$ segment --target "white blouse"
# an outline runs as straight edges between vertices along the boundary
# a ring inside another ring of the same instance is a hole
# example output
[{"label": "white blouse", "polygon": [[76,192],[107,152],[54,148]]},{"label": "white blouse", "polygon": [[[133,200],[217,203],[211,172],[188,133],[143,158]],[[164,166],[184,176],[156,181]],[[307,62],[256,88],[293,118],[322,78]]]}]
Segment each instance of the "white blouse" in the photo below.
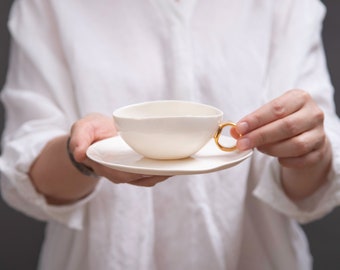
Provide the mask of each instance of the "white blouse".
[{"label": "white blouse", "polygon": [[[311,269],[312,261],[306,239],[298,224],[320,218],[340,203],[340,123],[335,113],[332,88],[327,71],[320,33],[325,9],[318,0],[212,0],[208,1],[192,0],[111,0],[93,1],[71,0],[17,0],[10,14],[9,27],[12,37],[11,58],[7,82],[1,94],[6,110],[7,121],[2,142],[2,154],[0,160],[2,196],[11,206],[36,219],[47,221],[48,225],[40,262],[40,269],[55,270],[106,270],[110,269],[135,270],[204,270],[208,269],[273,270],[298,270]],[[333,169],[327,184],[309,198],[297,205],[287,198],[280,186],[279,167],[276,159],[255,151],[251,158],[232,168],[212,173],[189,176],[176,176],[151,188],[136,187],[126,184],[114,184],[102,178],[93,194],[74,204],[63,206],[48,205],[42,195],[36,192],[30,181],[27,173],[32,163],[46,143],[54,137],[68,133],[72,122],[93,111],[110,115],[114,109],[127,104],[158,99],[181,99],[197,101],[215,106],[224,111],[226,120],[236,121],[292,87],[308,90],[326,114],[325,128],[333,147]]]}]

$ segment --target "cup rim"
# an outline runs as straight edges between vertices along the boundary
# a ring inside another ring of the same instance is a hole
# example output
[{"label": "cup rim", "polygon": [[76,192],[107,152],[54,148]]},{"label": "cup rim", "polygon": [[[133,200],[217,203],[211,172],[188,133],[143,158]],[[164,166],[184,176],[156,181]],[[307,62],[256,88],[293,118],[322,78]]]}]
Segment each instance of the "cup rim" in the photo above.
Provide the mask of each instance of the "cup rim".
[{"label": "cup rim", "polygon": [[[167,100],[157,100],[141,102],[127,105],[119,108],[115,110],[112,114],[114,117],[122,119],[155,119],[164,118],[164,117],[169,119],[174,118],[207,118],[212,117],[223,116],[223,112],[221,110],[214,106],[198,102],[192,101],[171,99]],[[155,104],[156,103],[179,103],[197,106],[202,106],[206,108],[208,108],[215,111],[217,113],[206,115],[207,114],[195,115],[182,115],[156,116],[143,116],[137,115],[139,116],[124,115],[123,112],[132,108],[142,107],[143,106],[151,104]]]}]

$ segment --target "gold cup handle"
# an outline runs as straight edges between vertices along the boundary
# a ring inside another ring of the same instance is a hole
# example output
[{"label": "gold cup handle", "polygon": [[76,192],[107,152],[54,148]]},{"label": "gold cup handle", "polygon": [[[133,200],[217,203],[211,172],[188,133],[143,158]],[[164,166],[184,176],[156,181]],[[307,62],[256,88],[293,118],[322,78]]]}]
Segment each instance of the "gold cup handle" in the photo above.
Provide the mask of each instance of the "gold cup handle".
[{"label": "gold cup handle", "polygon": [[220,144],[219,139],[223,130],[226,126],[236,127],[236,124],[232,122],[225,122],[220,124],[214,136],[214,138],[215,142],[220,149],[224,151],[229,151],[229,152],[233,151],[237,149],[236,145],[231,147],[227,147]]}]

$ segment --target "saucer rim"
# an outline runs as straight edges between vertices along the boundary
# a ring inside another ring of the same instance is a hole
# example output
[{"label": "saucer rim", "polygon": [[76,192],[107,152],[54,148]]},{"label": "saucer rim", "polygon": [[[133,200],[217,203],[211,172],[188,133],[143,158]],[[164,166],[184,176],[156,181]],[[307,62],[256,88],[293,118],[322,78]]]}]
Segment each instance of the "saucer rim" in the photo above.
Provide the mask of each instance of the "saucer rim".
[{"label": "saucer rim", "polygon": [[173,167],[169,167],[169,169],[163,168],[157,168],[150,166],[149,167],[134,165],[123,164],[122,162],[118,163],[105,161],[103,158],[97,158],[93,153],[101,144],[117,142],[126,148],[127,154],[134,155],[136,158],[139,157],[149,162],[154,162],[155,165],[160,164],[169,164],[183,161],[184,162],[188,162],[188,159],[193,159],[192,163],[197,163],[209,159],[199,155],[203,152],[206,146],[199,151],[195,154],[188,158],[172,160],[155,160],[144,157],[137,153],[128,146],[119,135],[101,140],[94,143],[87,149],[86,154],[89,159],[109,168],[120,171],[131,173],[153,175],[161,175],[166,176],[183,175],[204,174],[222,170],[230,168],[235,166],[252,156],[254,150],[226,152],[217,149],[218,153],[224,152],[222,156],[227,156],[231,154],[238,154],[238,156],[234,159],[229,160],[224,163],[220,164],[214,166],[210,165],[209,168],[199,168],[192,166],[191,170],[187,168],[183,169],[173,169]]}]

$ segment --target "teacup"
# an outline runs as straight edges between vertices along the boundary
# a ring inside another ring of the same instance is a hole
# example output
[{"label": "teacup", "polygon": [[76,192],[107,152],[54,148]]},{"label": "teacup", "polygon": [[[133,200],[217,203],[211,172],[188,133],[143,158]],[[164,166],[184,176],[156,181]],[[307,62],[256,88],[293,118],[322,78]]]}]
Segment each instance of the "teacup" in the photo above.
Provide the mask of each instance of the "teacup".
[{"label": "teacup", "polygon": [[223,129],[226,126],[236,126],[231,122],[222,123],[223,112],[215,107],[209,105],[187,101],[173,100],[159,100],[129,105],[118,109],[113,112],[113,117],[121,138],[136,152],[148,158],[155,159],[180,159],[188,157],[199,151],[212,138],[214,138],[217,146],[224,151],[232,151],[236,149],[236,146],[227,147],[220,144],[219,139]]}]

